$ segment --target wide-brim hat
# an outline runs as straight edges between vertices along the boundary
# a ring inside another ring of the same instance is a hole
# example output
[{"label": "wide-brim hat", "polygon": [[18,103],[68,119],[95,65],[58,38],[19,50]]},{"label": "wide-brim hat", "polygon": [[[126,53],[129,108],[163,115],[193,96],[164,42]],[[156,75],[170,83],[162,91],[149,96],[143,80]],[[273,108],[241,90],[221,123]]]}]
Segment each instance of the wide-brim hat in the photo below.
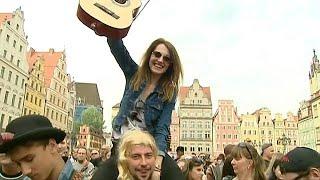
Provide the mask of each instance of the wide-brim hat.
[{"label": "wide-brim hat", "polygon": [[63,141],[66,135],[66,133],[58,128],[54,128],[48,118],[40,115],[26,115],[15,119],[8,124],[5,131],[6,134],[11,134],[14,136],[11,138],[1,139],[0,144],[0,153],[5,153],[11,149],[18,145],[21,145],[29,141],[53,138],[55,139],[57,144]]}]

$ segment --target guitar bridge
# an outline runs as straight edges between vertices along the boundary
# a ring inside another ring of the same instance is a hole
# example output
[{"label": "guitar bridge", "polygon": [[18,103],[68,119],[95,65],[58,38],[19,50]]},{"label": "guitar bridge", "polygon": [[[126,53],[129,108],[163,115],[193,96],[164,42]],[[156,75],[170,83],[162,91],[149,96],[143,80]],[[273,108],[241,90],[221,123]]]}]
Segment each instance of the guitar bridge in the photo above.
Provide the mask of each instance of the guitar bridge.
[{"label": "guitar bridge", "polygon": [[112,11],[106,7],[98,3],[95,3],[94,5],[111,16],[116,19],[119,19],[120,17]]}]

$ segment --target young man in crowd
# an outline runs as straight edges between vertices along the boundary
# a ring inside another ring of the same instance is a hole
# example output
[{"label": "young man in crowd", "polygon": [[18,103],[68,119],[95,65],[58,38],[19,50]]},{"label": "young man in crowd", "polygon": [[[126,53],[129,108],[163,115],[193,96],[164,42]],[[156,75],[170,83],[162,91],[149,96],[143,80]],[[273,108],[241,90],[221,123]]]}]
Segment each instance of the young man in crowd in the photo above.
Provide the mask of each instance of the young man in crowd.
[{"label": "young man in crowd", "polygon": [[281,178],[287,180],[320,180],[320,154],[316,151],[312,149],[305,147],[297,147],[289,152],[281,159],[280,168],[281,174]]},{"label": "young man in crowd", "polygon": [[95,166],[93,167],[98,167],[100,165],[101,161],[101,157],[99,151],[98,151],[95,149],[94,148],[91,152],[91,158],[90,162]]},{"label": "young man in crowd", "polygon": [[261,155],[265,163],[265,168],[268,168],[271,158],[272,159],[274,152],[274,146],[273,148],[272,143],[266,143],[262,145],[261,150]]},{"label": "young man in crowd", "polygon": [[179,146],[176,148],[176,152],[177,156],[175,160],[176,161],[178,161],[184,154],[184,147],[180,146]]},{"label": "young man in crowd", "polygon": [[94,165],[86,158],[88,158],[88,154],[87,149],[83,147],[79,147],[77,150],[77,161],[73,163],[73,165],[74,169],[82,175],[83,179],[83,180],[87,180],[91,179],[94,172]]},{"label": "young man in crowd", "polygon": [[1,134],[0,153],[7,153],[13,162],[17,163],[23,174],[35,180],[41,179],[61,180],[72,179],[75,175],[74,170],[70,161],[64,162],[61,156],[58,152],[58,145],[65,137],[65,132],[56,128],[53,128],[51,123],[46,117],[38,115],[27,115],[15,119],[8,124],[4,133]]},{"label": "young man in crowd", "polygon": [[1,165],[0,174],[0,180],[29,180],[29,178],[22,174],[21,170],[17,164],[11,161],[10,157],[4,153],[0,154],[0,167]]}]

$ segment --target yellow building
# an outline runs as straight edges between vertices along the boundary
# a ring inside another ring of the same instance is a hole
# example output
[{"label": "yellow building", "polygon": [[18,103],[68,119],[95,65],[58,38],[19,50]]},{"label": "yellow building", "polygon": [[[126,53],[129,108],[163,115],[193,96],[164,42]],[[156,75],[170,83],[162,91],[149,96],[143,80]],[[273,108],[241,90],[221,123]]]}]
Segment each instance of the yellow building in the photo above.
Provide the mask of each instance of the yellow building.
[{"label": "yellow building", "polygon": [[240,142],[251,142],[253,146],[257,149],[259,149],[259,129],[257,120],[256,115],[247,113],[248,114],[242,114],[240,117],[240,123],[241,121],[240,130]]},{"label": "yellow building", "polygon": [[77,146],[81,146],[91,151],[93,149],[100,150],[102,145],[106,144],[104,143],[106,142],[104,136],[103,138],[103,133],[95,130],[86,125],[82,125],[84,126],[80,126],[80,128],[77,139]]},{"label": "yellow building", "polygon": [[44,109],[46,96],[46,90],[44,82],[44,61],[43,57],[39,57],[31,58],[31,56],[30,51],[27,55],[27,59],[29,64],[29,78],[27,82],[25,99],[24,108],[24,112],[23,110],[24,115],[33,114],[45,115],[44,114]]},{"label": "yellow building", "polygon": [[181,87],[179,93],[179,108],[178,115],[180,118],[180,146],[183,146],[185,149],[185,154],[197,153],[197,155],[201,153],[209,154],[213,154],[214,150],[212,145],[215,144],[213,137],[215,136],[213,133],[212,110],[212,105],[211,98],[210,87],[202,87],[197,79],[195,79],[192,85],[188,87]]},{"label": "yellow building", "polygon": [[70,128],[68,126],[69,114],[68,114],[70,102],[69,104],[69,95],[68,88],[69,80],[66,69],[66,59],[65,52],[55,52],[54,49],[51,49],[47,52],[36,52],[34,49],[30,48],[30,59],[43,58],[45,63],[44,66],[44,73],[46,92],[46,101],[44,109],[45,109],[44,115],[49,118],[53,126],[68,132]]},{"label": "yellow building", "polygon": [[25,91],[25,84],[28,78],[28,64],[26,58],[26,51],[28,44],[26,35],[24,31],[24,16],[23,11],[19,8],[13,12],[5,13],[0,13],[0,81],[0,130],[5,128],[10,121],[17,117],[22,115],[23,106]]},{"label": "yellow building", "polygon": [[254,114],[256,116],[258,124],[259,130],[259,141],[258,143],[259,147],[258,151],[262,150],[261,149],[261,146],[265,143],[274,143],[274,125],[272,121],[271,112],[268,108],[265,107],[255,111]]}]

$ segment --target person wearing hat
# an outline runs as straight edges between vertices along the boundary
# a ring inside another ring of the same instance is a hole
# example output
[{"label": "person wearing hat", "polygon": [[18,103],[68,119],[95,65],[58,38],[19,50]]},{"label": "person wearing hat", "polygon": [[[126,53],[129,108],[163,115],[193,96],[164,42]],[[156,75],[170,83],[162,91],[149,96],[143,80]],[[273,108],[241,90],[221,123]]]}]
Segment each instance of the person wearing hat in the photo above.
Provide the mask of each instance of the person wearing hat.
[{"label": "person wearing hat", "polygon": [[19,117],[10,122],[7,126],[4,133],[1,133],[0,146],[0,153],[7,153],[13,162],[17,163],[23,174],[33,179],[67,180],[71,179],[75,176],[75,172],[70,161],[65,163],[58,151],[58,144],[64,139],[66,135],[64,131],[53,127],[48,118],[38,115],[27,115],[25,116]]},{"label": "person wearing hat", "polygon": [[281,160],[280,165],[281,177],[286,180],[296,179],[303,180],[320,180],[320,154],[316,151],[312,149],[305,147],[298,147],[288,152]]},{"label": "person wearing hat", "polygon": [[266,143],[262,145],[261,149],[262,151],[261,150],[261,155],[265,163],[265,167],[266,169],[269,165],[270,161],[271,160],[274,153],[274,149],[272,145],[272,143]]}]

